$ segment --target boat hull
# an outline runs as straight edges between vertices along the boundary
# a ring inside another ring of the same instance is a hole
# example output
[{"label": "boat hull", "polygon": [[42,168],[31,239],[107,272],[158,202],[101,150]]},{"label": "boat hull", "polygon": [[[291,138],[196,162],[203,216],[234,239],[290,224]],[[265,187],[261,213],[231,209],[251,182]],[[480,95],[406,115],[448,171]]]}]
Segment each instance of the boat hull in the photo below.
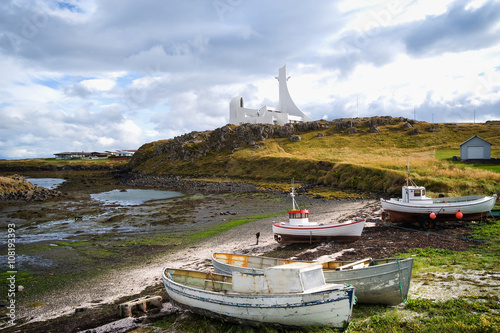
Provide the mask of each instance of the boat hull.
[{"label": "boat hull", "polygon": [[164,269],[162,279],[171,302],[177,306],[188,309],[196,313],[241,324],[248,324],[254,326],[259,326],[263,324],[276,324],[290,326],[311,326],[315,325],[341,328],[349,322],[352,311],[354,292],[354,287],[346,287],[309,293],[287,294],[277,294],[273,295],[267,294],[245,294],[228,291],[211,291],[187,286],[176,282],[168,276],[176,271]]},{"label": "boat hull", "polygon": [[[326,283],[331,283],[350,284],[355,287],[355,293],[358,303],[369,304],[374,304],[397,305],[404,301],[408,295],[410,284],[413,265],[413,258],[400,259],[396,258],[390,258],[388,259],[378,259],[372,260],[372,265],[361,268],[341,270],[336,270],[336,268],[352,263],[348,261],[335,261],[322,263]],[[213,267],[217,273],[230,275],[234,271],[255,274],[261,274],[264,268],[292,263],[297,261],[284,259],[234,254],[218,253],[214,253],[211,258]]]},{"label": "boat hull", "polygon": [[[432,204],[422,204],[410,202],[409,203],[394,199],[388,200],[381,199],[382,208],[384,209],[384,216],[391,221],[396,222],[406,222],[410,221],[420,222],[420,220],[429,218],[430,214],[434,212],[436,220],[457,220],[456,213],[460,211],[462,214],[462,219],[469,220],[480,219],[487,216],[493,207],[496,201],[496,195],[492,196],[482,196],[434,199]],[[473,200],[467,200],[468,197]]]},{"label": "boat hull", "polygon": [[287,223],[273,223],[273,232],[275,240],[279,243],[309,243],[327,241],[334,241],[346,243],[353,242],[360,238],[366,221],[367,220],[363,220],[343,222],[344,223],[321,225],[294,225]]},{"label": "boat hull", "polygon": [[375,304],[396,305],[405,301],[408,295],[413,265],[413,258],[405,259],[389,259],[379,260],[379,265],[369,266],[365,268],[340,271],[324,271],[325,279],[328,283],[346,283],[351,284],[355,287],[357,299],[359,303],[368,304]]}]

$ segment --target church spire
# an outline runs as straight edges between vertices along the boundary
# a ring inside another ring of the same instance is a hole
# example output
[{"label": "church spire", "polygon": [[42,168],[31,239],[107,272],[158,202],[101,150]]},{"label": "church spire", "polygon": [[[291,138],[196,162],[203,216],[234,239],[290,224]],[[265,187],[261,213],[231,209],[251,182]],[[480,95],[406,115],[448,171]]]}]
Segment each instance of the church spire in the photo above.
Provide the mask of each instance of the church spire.
[{"label": "church spire", "polygon": [[288,90],[287,82],[290,76],[286,77],[286,63],[283,67],[279,68],[279,75],[277,78],[279,82],[279,103],[276,109],[284,113],[287,113],[294,116],[304,117],[304,121],[311,121],[313,120],[303,113],[296,105],[292,99]]}]

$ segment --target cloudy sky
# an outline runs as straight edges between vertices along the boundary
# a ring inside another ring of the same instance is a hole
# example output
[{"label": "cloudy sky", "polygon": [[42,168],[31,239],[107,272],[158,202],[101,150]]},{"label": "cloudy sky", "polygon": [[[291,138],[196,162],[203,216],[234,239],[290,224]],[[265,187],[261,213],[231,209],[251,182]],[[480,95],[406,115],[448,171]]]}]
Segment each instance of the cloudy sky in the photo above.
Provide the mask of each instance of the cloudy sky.
[{"label": "cloudy sky", "polygon": [[403,1],[347,0],[340,1],[262,0],[140,0],[6,0],[0,2],[0,159],[52,157],[54,153],[69,151],[97,151],[139,148],[144,143],[173,137],[192,131],[211,130],[225,125],[229,118],[229,101],[237,95],[243,96],[246,107],[276,106],[278,102],[278,68],[287,64],[289,92],[299,108],[314,119],[375,116],[401,116],[429,122],[482,122],[500,118],[500,1],[452,0]]}]

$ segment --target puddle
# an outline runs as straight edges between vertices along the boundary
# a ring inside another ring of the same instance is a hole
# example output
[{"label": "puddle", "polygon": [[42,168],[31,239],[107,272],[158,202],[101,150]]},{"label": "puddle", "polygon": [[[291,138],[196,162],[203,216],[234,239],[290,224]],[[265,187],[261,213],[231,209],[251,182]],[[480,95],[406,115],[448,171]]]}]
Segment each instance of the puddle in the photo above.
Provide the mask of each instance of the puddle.
[{"label": "puddle", "polygon": [[150,190],[136,189],[129,189],[127,190],[114,190],[95,194],[91,194],[91,198],[105,203],[106,205],[116,204],[124,206],[131,206],[140,205],[148,201],[153,200],[157,200],[168,199],[182,196],[183,194],[179,192],[171,191]]},{"label": "puddle", "polygon": [[53,178],[26,178],[27,181],[36,186],[44,187],[45,188],[50,189],[54,189],[56,188],[61,184],[66,181],[65,179]]}]

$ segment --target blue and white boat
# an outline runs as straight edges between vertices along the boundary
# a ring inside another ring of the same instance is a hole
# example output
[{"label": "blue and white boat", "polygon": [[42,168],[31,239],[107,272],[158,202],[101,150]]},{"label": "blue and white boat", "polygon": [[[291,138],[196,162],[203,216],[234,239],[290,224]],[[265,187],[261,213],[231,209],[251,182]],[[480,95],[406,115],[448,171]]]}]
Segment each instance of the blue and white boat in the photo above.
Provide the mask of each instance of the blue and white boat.
[{"label": "blue and white boat", "polygon": [[173,305],[188,309],[195,313],[233,322],[258,326],[265,324],[276,324],[288,326],[321,326],[341,328],[348,324],[350,320],[354,303],[354,287],[341,284],[326,284],[321,264],[293,263],[291,264],[268,268],[258,274],[238,272],[233,272],[232,276],[213,273],[170,268],[164,268],[162,278],[167,293]]}]

